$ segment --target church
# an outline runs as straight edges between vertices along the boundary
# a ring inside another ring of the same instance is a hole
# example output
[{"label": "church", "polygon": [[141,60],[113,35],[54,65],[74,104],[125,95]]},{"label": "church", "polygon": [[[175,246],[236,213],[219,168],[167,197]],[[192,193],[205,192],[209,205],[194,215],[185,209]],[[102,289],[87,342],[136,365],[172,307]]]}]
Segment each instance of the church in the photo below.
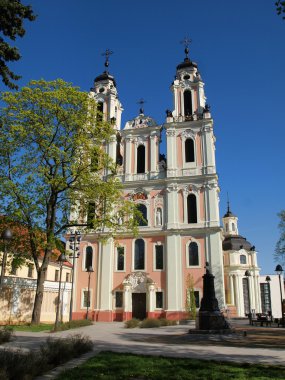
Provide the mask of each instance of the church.
[{"label": "church", "polygon": [[[145,219],[140,222],[138,237],[126,233],[101,244],[95,231],[84,234],[80,244],[80,257],[75,261],[73,319],[85,318],[87,310],[94,321],[123,321],[135,318],[163,317],[175,320],[187,319],[186,303],[187,299],[187,278],[191,275],[197,309],[203,295],[202,285],[206,264],[215,277],[215,289],[220,308],[232,316],[245,316],[250,310],[261,311],[259,284],[258,280],[259,274],[255,248],[244,238],[238,235],[237,217],[231,212],[229,206],[221,228],[219,210],[219,188],[215,157],[215,137],[210,109],[206,102],[203,82],[197,64],[190,59],[188,47],[186,43],[184,60],[177,65],[175,78],[170,87],[173,100],[173,110],[167,110],[165,123],[160,125],[141,108],[138,115],[122,126],[121,119],[123,108],[119,98],[115,78],[107,71],[108,57],[105,71],[95,78],[90,94],[96,101],[105,119],[112,122],[117,134],[106,146],[106,152],[118,165],[118,175],[123,185],[125,197],[136,204]],[[159,151],[162,131],[166,136],[166,156]],[[250,269],[250,277],[244,274]]]}]

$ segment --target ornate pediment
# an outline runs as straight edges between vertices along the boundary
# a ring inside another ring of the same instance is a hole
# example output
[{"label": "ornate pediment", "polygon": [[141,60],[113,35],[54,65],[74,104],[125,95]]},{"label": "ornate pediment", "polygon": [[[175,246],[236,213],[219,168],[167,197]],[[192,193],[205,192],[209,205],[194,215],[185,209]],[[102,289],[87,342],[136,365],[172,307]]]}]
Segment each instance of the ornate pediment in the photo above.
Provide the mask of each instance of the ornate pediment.
[{"label": "ornate pediment", "polygon": [[134,272],[126,276],[126,277],[123,282],[123,285],[130,285],[131,287],[131,291],[139,293],[143,293],[147,292],[147,285],[150,284],[154,283],[147,275],[147,273],[139,271],[140,272]]}]

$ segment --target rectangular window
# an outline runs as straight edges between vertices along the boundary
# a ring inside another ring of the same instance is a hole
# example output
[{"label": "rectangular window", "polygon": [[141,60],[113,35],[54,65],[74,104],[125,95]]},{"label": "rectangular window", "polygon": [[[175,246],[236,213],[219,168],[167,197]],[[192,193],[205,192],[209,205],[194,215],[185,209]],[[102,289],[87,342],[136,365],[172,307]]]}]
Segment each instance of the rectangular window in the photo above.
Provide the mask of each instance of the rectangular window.
[{"label": "rectangular window", "polygon": [[84,290],[83,293],[83,301],[82,306],[85,308],[90,307],[90,298],[88,293],[90,293],[86,290]]},{"label": "rectangular window", "polygon": [[33,277],[33,268],[34,268],[33,264],[29,264],[28,267],[28,277],[31,278]]},{"label": "rectangular window", "polygon": [[125,251],[124,247],[117,247],[117,269],[118,271],[122,271],[124,270],[125,262],[125,254],[124,250]]},{"label": "rectangular window", "polygon": [[115,292],[115,307],[118,308],[122,308],[123,306],[123,292],[119,291]]},{"label": "rectangular window", "polygon": [[17,273],[17,267],[14,261],[13,260],[11,267],[11,272],[10,270],[11,275],[16,275]]},{"label": "rectangular window", "polygon": [[156,292],[156,308],[158,309],[162,309],[163,307],[163,292]]},{"label": "rectangular window", "polygon": [[271,311],[270,298],[270,291],[269,284],[267,283],[261,283],[260,286],[261,295],[261,299],[262,313],[266,313],[269,311]]},{"label": "rectangular window", "polygon": [[158,270],[163,270],[163,245],[156,245],[155,248],[155,269]]},{"label": "rectangular window", "polygon": [[196,308],[199,308],[200,306],[200,300],[199,291],[194,291],[195,302]]},{"label": "rectangular window", "polygon": [[59,270],[55,270],[55,280],[53,281],[59,281]]},{"label": "rectangular window", "polygon": [[70,282],[70,273],[66,273],[66,282]]}]

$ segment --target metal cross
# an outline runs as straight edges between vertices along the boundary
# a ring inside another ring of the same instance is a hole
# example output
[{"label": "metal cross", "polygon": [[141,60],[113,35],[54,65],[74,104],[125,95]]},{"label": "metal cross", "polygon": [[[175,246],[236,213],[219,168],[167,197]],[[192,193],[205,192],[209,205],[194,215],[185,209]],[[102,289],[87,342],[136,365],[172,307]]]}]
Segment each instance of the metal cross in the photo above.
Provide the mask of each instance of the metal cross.
[{"label": "metal cross", "polygon": [[189,46],[192,41],[190,38],[186,37],[183,37],[185,38],[181,41],[179,42],[185,46],[185,50],[184,51],[186,55],[186,58],[188,58],[189,50]]},{"label": "metal cross", "polygon": [[147,102],[142,98],[136,103],[139,104],[141,106],[140,111],[141,114],[145,113],[144,112],[143,105]]},{"label": "metal cross", "polygon": [[110,55],[114,54],[112,53],[114,52],[109,49],[105,49],[107,50],[103,53],[101,55],[106,57],[105,63],[105,67],[108,67],[109,65],[109,59]]}]

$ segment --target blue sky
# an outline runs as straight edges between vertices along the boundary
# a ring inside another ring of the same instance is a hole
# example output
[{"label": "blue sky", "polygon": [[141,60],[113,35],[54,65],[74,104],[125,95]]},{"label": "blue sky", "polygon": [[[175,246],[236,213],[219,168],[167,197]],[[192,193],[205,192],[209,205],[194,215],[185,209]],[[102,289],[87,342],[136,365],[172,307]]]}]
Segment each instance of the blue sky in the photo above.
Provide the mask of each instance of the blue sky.
[{"label": "blue sky", "polygon": [[[119,95],[124,107],[123,124],[138,114],[137,100],[142,97],[146,100],[145,113],[155,118],[158,123],[164,123],[166,108],[172,109],[172,96],[169,87],[174,77],[176,65],[184,59],[183,46],[178,42],[188,35],[193,41],[190,47],[190,58],[197,63],[205,84],[207,100],[211,107],[217,141],[216,148],[217,167],[220,187],[220,211],[222,216],[226,209],[226,193],[229,192],[232,210],[239,218],[239,232],[257,247],[259,262],[263,273],[273,273],[275,266],[273,254],[279,234],[277,213],[285,206],[284,198],[285,178],[284,168],[285,158],[284,142],[285,138],[284,105],[285,79],[285,22],[275,14],[274,0],[227,1],[223,0],[120,0],[97,1],[93,0],[25,0],[24,4],[31,4],[38,17],[34,23],[26,22],[26,36],[16,41],[23,58],[12,66],[17,73],[22,75],[20,86],[27,84],[29,80],[43,78],[47,80],[62,78],[87,91],[93,86],[93,79],[104,70],[102,53],[107,47],[114,52],[110,61],[110,71],[116,78]],[[0,89],[5,90],[1,83]]]}]

